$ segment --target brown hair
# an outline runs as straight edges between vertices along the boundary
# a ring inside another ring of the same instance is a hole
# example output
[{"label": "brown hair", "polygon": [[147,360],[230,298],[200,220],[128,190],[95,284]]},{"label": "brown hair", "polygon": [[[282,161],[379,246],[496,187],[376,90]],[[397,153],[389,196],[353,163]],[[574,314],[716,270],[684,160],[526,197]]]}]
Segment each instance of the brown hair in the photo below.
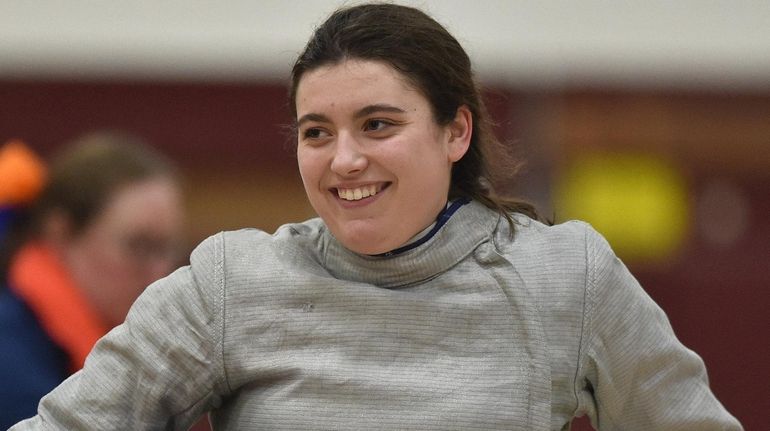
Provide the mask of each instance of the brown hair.
[{"label": "brown hair", "polygon": [[292,114],[296,117],[296,94],[299,83],[305,73],[322,66],[334,64],[350,58],[384,62],[397,70],[408,79],[415,88],[422,92],[432,106],[435,122],[440,125],[449,124],[455,117],[459,106],[466,105],[473,115],[473,127],[470,146],[464,157],[455,163],[452,170],[449,198],[466,197],[477,200],[501,213],[514,228],[510,212],[523,213],[533,218],[538,218],[535,208],[529,203],[497,196],[492,185],[500,180],[496,177],[503,171],[513,172],[515,164],[511,162],[500,170],[492,169],[491,162],[510,159],[510,155],[495,135],[478,85],[474,77],[469,57],[457,40],[440,24],[420,10],[402,5],[374,3],[343,8],[336,11],[317,29],[293,66],[289,96]]},{"label": "brown hair", "polygon": [[13,253],[26,241],[38,236],[45,218],[53,211],[60,211],[69,218],[74,234],[80,232],[94,220],[119,188],[128,184],[157,177],[177,178],[178,174],[172,163],[138,137],[124,132],[112,131],[98,131],[84,135],[65,146],[63,151],[54,156],[48,172],[48,179],[38,198],[27,209],[19,208],[0,252],[0,269],[5,270]]}]

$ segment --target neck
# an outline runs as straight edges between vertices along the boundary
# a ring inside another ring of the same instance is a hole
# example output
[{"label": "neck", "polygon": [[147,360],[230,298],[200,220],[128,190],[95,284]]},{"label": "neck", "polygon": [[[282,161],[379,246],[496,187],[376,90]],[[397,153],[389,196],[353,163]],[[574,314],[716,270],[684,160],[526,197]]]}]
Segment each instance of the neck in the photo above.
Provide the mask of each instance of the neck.
[{"label": "neck", "polygon": [[417,247],[432,238],[458,209],[462,206],[470,202],[470,198],[462,197],[445,206],[438,215],[432,228],[424,235],[423,235],[416,240],[398,248],[384,253],[372,255],[378,257],[387,257],[397,255]]}]

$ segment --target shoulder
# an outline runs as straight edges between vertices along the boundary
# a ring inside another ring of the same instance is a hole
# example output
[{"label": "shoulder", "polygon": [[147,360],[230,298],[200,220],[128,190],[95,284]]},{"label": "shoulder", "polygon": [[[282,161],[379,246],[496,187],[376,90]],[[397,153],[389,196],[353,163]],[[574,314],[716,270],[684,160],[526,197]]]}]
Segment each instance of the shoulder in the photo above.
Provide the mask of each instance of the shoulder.
[{"label": "shoulder", "polygon": [[311,219],[304,222],[287,224],[279,227],[273,234],[254,228],[220,232],[208,238],[199,244],[191,254],[190,262],[194,272],[198,267],[228,274],[247,272],[272,272],[281,267],[300,267],[307,263],[318,262],[323,245],[324,224],[318,219]]},{"label": "shoulder", "polygon": [[495,240],[499,247],[531,260],[544,259],[562,259],[569,256],[580,257],[587,259],[587,255],[597,244],[606,246],[606,242],[601,236],[590,224],[577,220],[572,220],[554,225],[548,225],[532,219],[524,215],[513,214],[514,230],[511,234],[510,226],[502,217],[495,234]]},{"label": "shoulder", "polygon": [[282,225],[272,234],[256,228],[248,228],[230,231],[222,231],[207,238],[198,245],[193,251],[191,260],[200,259],[208,259],[214,256],[225,255],[229,257],[236,257],[243,254],[254,253],[263,253],[278,248],[294,248],[313,247],[319,240],[324,227],[320,219],[311,219],[301,223],[293,223]]},{"label": "shoulder", "polygon": [[[37,357],[53,355],[58,350],[42,328],[34,314],[20,298],[4,285],[0,285],[0,343],[4,354],[14,354],[24,352],[24,356],[29,355]],[[21,362],[16,365],[25,365]]]},{"label": "shoulder", "polygon": [[604,238],[588,223],[576,220],[564,222],[556,225],[546,225],[522,215],[514,215],[514,231],[512,235],[505,219],[500,220],[494,238],[498,250],[509,259],[522,277],[527,280],[547,283],[577,292],[595,288],[597,281],[608,268],[614,268],[622,265]]},{"label": "shoulder", "polygon": [[[67,377],[67,357],[46,334],[29,308],[5,286],[0,286],[0,356],[3,360],[3,365],[0,369],[0,379],[4,384],[0,391],[0,406],[26,409],[32,414],[39,398]],[[10,414],[10,410],[3,413]]]}]

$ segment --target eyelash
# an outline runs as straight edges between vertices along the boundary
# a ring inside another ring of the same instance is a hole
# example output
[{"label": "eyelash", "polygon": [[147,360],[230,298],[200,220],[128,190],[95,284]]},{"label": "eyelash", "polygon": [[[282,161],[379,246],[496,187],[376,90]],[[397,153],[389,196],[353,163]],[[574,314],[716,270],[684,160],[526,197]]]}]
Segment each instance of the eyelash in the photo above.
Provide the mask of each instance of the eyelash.
[{"label": "eyelash", "polygon": [[309,139],[319,139],[323,137],[319,135],[323,133],[323,129],[316,127],[312,127],[305,130],[302,134],[304,138]]},{"label": "eyelash", "polygon": [[[363,124],[362,131],[367,131],[376,132],[381,131],[387,127],[397,125],[398,123],[393,121],[381,119],[368,119]],[[322,127],[311,127],[302,132],[302,137],[305,139],[321,139],[325,138],[324,134],[329,135]]]},{"label": "eyelash", "polygon": [[[377,131],[382,130],[382,127],[386,127],[394,125],[394,123],[393,122],[380,119],[368,119],[364,124],[364,130],[370,130]],[[375,127],[371,128],[370,127],[373,123],[378,123],[376,124],[383,126],[379,128]]]}]

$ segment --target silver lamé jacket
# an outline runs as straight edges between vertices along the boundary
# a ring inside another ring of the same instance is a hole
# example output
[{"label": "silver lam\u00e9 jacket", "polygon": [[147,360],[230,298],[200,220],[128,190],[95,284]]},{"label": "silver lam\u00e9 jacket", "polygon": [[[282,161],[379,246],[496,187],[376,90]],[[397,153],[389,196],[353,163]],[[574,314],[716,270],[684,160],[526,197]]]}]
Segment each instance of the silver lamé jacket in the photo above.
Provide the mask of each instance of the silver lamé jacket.
[{"label": "silver lam\u00e9 jacket", "polygon": [[664,313],[646,294],[599,234],[581,221],[549,227],[518,215],[513,235],[505,219],[475,201],[460,208],[434,237],[417,248],[393,257],[363,256],[345,249],[318,219],[282,226],[273,236],[255,229],[217,234],[204,242],[191,255],[191,264],[150,286],[133,307],[125,323],[108,334],[95,347],[83,369],[41,400],[39,415],[16,426],[11,430],[184,430],[207,410],[215,430],[567,430],[572,417],[587,414],[599,430],[737,430],[742,428],[710,392],[703,361],[677,340]]}]

